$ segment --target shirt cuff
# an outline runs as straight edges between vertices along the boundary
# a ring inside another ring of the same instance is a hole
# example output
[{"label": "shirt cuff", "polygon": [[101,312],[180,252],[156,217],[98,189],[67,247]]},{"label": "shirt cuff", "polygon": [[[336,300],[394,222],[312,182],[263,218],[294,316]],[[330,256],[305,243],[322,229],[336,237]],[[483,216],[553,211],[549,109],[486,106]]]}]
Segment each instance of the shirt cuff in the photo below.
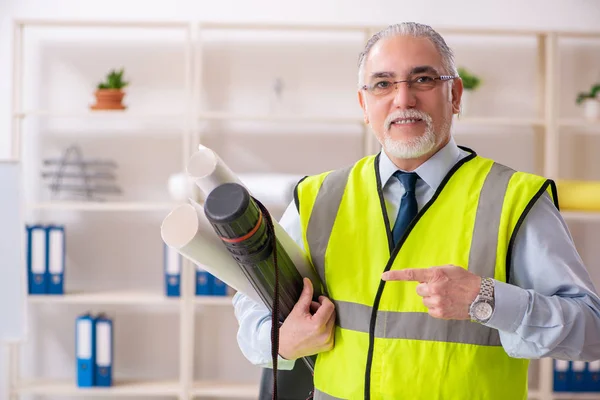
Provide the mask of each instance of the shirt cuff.
[{"label": "shirt cuff", "polygon": [[502,331],[514,333],[519,327],[525,315],[529,301],[529,294],[526,290],[514,285],[494,280],[494,288],[495,306],[494,311],[490,319],[485,325],[492,328]]},{"label": "shirt cuff", "polygon": [[[278,356],[278,370],[291,370],[294,368],[296,360],[289,360],[285,359],[280,356]],[[268,363],[271,364],[269,368],[273,368],[272,362]]]}]

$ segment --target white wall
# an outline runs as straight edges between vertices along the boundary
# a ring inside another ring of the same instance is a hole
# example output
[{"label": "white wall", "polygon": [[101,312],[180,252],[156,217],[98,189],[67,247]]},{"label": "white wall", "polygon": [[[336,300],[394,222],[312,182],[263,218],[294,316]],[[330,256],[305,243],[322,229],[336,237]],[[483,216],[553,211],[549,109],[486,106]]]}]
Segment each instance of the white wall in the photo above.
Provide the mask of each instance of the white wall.
[{"label": "white wall", "polygon": [[[416,20],[438,26],[474,26],[533,29],[600,30],[600,3],[590,0],[551,2],[538,0],[526,2],[511,0],[484,11],[485,2],[464,0],[449,2],[432,0],[417,2],[344,0],[287,2],[271,0],[198,2],[194,1],[88,1],[0,0],[0,89],[0,158],[9,156],[11,117],[11,22],[12,18],[123,19],[179,19],[205,21],[262,21],[300,23],[384,24],[407,20]],[[206,83],[212,102],[240,110],[255,111],[267,106],[267,99],[259,92],[269,83],[273,73],[289,74],[289,87],[297,91],[294,106],[303,111],[314,110],[313,97],[331,81],[337,91],[326,94],[334,112],[360,115],[355,101],[353,68],[361,43],[350,40],[331,60],[327,43],[316,47],[316,54],[275,44],[263,47],[232,46],[209,49],[212,55],[225,57],[236,65],[207,61],[204,76],[223,77]],[[132,287],[139,276],[146,276],[140,285],[161,289],[159,241],[156,228],[162,217],[162,212],[132,216],[77,214],[58,215],[69,223],[69,286],[86,289],[116,286]],[[167,46],[140,49],[125,43],[117,56],[105,49],[98,52],[72,44],[43,48],[44,54],[26,56],[35,84],[26,92],[41,104],[57,101],[62,105],[80,105],[75,95],[85,95],[87,86],[109,62],[99,55],[127,58],[138,89],[131,88],[131,106],[154,104],[148,88],[157,88],[169,96],[171,106],[177,104],[177,93],[171,89],[182,85],[183,77],[176,74],[182,56]],[[306,136],[275,135],[272,129],[254,141],[243,135],[246,130],[258,131],[258,126],[237,126],[237,135],[224,135],[224,128],[216,127],[208,140],[236,170],[254,172],[282,172],[306,174],[328,169],[357,158],[360,154],[360,138],[350,132],[327,131],[332,135],[315,134]],[[479,115],[534,116],[535,70],[535,41],[527,39],[471,39],[456,37],[448,40],[456,49],[459,64],[465,63],[488,75],[472,110]],[[149,134],[145,126],[133,126],[138,137],[110,136],[99,126],[85,126],[85,132],[102,136],[83,142],[88,155],[110,155],[121,163],[120,182],[130,189],[126,195],[131,199],[165,200],[164,185],[169,173],[177,171],[181,162],[176,139],[155,129]],[[170,376],[178,368],[176,341],[144,358],[140,355],[142,346],[177,338],[178,324],[168,312],[162,313],[161,328],[149,325],[144,313],[119,313],[120,327],[119,336],[133,345],[120,355],[119,372],[130,377]],[[81,308],[61,308],[46,314],[36,312],[36,326],[43,332],[34,339],[34,347],[45,349],[42,359],[29,359],[27,372],[59,375],[72,369],[72,361],[69,357],[72,319]],[[538,160],[531,156],[539,146],[528,128],[482,138],[466,133],[458,140],[485,155],[525,170],[535,170]],[[582,48],[564,50],[569,59],[561,76],[569,85],[562,102],[564,115],[576,115],[573,92],[585,89],[590,80],[599,79],[598,68],[584,67],[600,63],[597,41]],[[235,374],[242,379],[256,379],[257,370],[247,365],[232,344],[235,337],[235,322],[230,313],[218,324],[205,325],[205,334],[211,337],[222,335],[220,345],[213,349],[207,341],[199,338],[198,347],[212,358],[219,351],[227,351],[227,358],[240,361]],[[594,152],[590,150],[577,162],[575,155],[579,149],[599,149],[600,140],[578,137],[563,142],[568,152],[563,161],[564,175],[600,179],[600,165]],[[48,121],[37,126],[50,136],[42,138],[41,154],[49,154],[74,141],[82,131],[82,125],[68,126]],[[590,251],[594,230],[574,225],[575,235],[587,261],[597,258]],[[209,368],[205,354],[199,352],[196,357],[200,373],[228,378],[227,367]],[[234,97],[218,97],[220,83],[236,89]],[[213,311],[198,319],[199,333],[202,337],[202,323],[218,318]],[[311,77],[306,68],[312,63],[328,75]],[[151,73],[144,74],[145,67],[168,78],[156,83]],[[141,250],[133,254],[126,248],[133,237]],[[162,370],[144,364],[158,359],[165,361]],[[243,52],[251,64],[240,67],[242,59],[233,52]],[[129,340],[135,333],[144,332],[143,342]],[[61,368],[52,368],[50,361],[61,359]],[[0,368],[0,388],[4,387],[5,372]],[[139,131],[146,134],[143,145],[139,141]],[[138,168],[135,172],[130,162],[135,158]],[[89,283],[88,274],[94,274],[95,280]],[[93,247],[82,251],[84,243]],[[104,245],[99,244],[100,239],[109,241]]]}]

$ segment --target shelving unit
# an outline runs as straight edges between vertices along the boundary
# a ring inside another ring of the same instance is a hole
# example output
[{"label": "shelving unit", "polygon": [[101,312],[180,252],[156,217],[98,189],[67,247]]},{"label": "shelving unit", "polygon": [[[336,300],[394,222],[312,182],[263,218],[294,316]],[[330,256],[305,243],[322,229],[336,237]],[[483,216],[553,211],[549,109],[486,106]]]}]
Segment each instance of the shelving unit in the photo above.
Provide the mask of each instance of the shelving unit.
[{"label": "shelving unit", "polygon": [[169,382],[124,382],[116,381],[113,387],[107,388],[79,388],[71,381],[61,382],[52,381],[47,383],[46,381],[24,383],[18,387],[18,392],[25,394],[54,395],[69,396],[101,397],[112,396],[136,396],[157,397],[170,396],[177,397],[180,393],[180,386],[177,381]]},{"label": "shelving unit", "polygon": [[[204,141],[206,131],[200,126],[207,123],[314,124],[357,126],[362,135],[361,154],[374,154],[378,148],[361,115],[354,112],[343,116],[302,112],[275,114],[204,110],[201,99],[205,81],[203,66],[206,43],[202,35],[207,30],[276,32],[283,31],[298,34],[320,32],[356,34],[363,43],[381,27],[365,26],[205,23],[193,21],[177,22],[160,21],[148,22],[22,20],[14,23],[14,69],[12,155],[14,159],[23,159],[23,125],[26,121],[42,119],[83,119],[91,121],[148,122],[166,122],[181,134],[182,168],[196,146]],[[185,59],[183,69],[186,99],[180,111],[168,112],[159,111],[95,112],[67,109],[25,108],[23,63],[24,32],[27,27],[64,28],[110,28],[180,29],[184,35]],[[159,291],[111,290],[88,292],[68,292],[63,296],[28,296],[29,307],[74,305],[85,306],[107,305],[128,307],[137,306],[165,306],[179,315],[179,366],[178,379],[173,381],[120,381],[117,374],[114,388],[78,389],[73,381],[26,381],[20,375],[20,343],[9,344],[9,400],[17,400],[22,395],[35,394],[88,397],[168,396],[182,400],[197,398],[257,398],[258,384],[241,384],[216,380],[197,380],[194,375],[195,323],[198,311],[206,307],[231,307],[231,297],[199,297],[194,294],[194,266],[185,261],[182,273],[182,296],[176,299],[167,298]],[[562,128],[584,128],[587,134],[600,134],[600,122],[589,122],[582,119],[562,118],[558,111],[558,73],[559,67],[558,42],[561,37],[600,37],[600,32],[581,34],[566,32],[447,28],[438,30],[443,35],[534,37],[537,42],[538,86],[536,102],[538,114],[528,118],[494,117],[462,117],[455,120],[456,127],[532,128],[544,138],[543,168],[538,172],[555,179],[559,177],[560,134]],[[123,201],[89,202],[66,201],[54,202],[35,199],[26,204],[27,211],[33,213],[77,212],[86,214],[116,213],[120,215],[152,213],[167,213],[178,204],[167,201]],[[600,394],[572,393],[552,393],[552,359],[544,359],[539,362],[538,389],[530,391],[530,398],[542,400],[574,398],[579,399],[600,399]],[[566,221],[600,224],[600,213],[564,211]]]}]

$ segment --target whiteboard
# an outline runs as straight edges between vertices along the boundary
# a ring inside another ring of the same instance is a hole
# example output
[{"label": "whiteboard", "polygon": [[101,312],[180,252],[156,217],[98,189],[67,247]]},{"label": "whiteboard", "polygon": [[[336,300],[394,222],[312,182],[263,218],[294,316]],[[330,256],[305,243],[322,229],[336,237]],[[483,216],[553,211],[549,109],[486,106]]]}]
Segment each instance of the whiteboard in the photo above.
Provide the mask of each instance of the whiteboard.
[{"label": "whiteboard", "polygon": [[27,285],[26,278],[26,265],[24,261],[25,227],[23,220],[20,202],[21,194],[20,164],[15,161],[6,161],[0,160],[0,341],[17,341],[25,338]]}]

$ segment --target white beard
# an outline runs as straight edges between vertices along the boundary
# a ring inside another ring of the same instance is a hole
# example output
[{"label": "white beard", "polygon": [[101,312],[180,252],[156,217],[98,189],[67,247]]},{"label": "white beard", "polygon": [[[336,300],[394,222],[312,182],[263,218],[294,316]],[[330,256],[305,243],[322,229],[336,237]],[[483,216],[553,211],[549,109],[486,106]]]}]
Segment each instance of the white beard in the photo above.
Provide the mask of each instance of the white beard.
[{"label": "white beard", "polygon": [[384,136],[382,145],[387,154],[392,157],[402,159],[414,159],[426,154],[434,148],[436,144],[436,136],[433,130],[428,126],[425,131],[425,133],[421,136],[407,140],[397,139],[393,139],[390,135],[389,131],[384,132]]},{"label": "white beard", "polygon": [[[413,110],[406,110],[397,112],[388,116],[384,125],[383,142],[381,143],[384,149],[389,156],[401,159],[413,159],[418,158],[428,153],[434,149],[437,143],[437,136],[434,130],[432,119],[428,114],[421,111]],[[409,139],[393,139],[390,133],[391,121],[398,118],[419,118],[426,123],[425,133],[421,136]],[[444,133],[448,132],[450,128],[447,122],[443,127]]]}]

